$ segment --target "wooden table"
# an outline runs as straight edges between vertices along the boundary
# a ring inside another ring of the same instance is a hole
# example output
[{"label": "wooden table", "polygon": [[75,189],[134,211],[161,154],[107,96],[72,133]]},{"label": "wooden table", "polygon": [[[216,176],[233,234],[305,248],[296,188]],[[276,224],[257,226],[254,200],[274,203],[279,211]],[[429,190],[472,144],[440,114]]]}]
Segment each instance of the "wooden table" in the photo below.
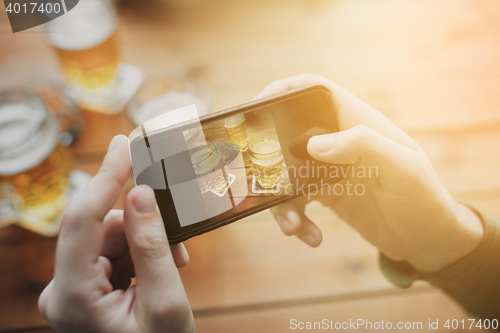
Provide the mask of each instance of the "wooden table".
[{"label": "wooden table", "polygon": [[[124,1],[120,5],[120,37],[124,60],[143,68],[149,78],[175,73],[182,69],[208,83],[214,91],[214,110],[249,101],[272,80],[305,72],[319,73],[339,83],[383,112],[418,141],[428,154],[442,180],[455,195],[500,214],[500,37],[499,2],[495,0],[336,0],[274,0],[236,1],[224,0],[154,1]],[[313,250],[294,238],[284,237],[268,212],[263,212],[234,224],[185,242],[191,258],[190,264],[180,272],[195,315],[198,332],[289,332],[289,320],[313,321],[327,318],[338,321],[361,318],[373,321],[420,321],[471,318],[441,292],[422,282],[407,290],[396,289],[381,275],[376,262],[377,251],[321,205],[313,204],[307,210],[324,232],[323,245]],[[52,276],[55,241],[14,227],[0,229],[0,331],[19,329],[35,332],[50,331],[36,309],[37,296]],[[4,11],[0,15],[0,89],[16,85],[30,85],[61,77],[59,67],[39,28],[12,34]],[[111,117],[86,112],[86,130],[74,146],[79,168],[90,173],[97,171],[109,140],[117,133],[129,133],[131,127],[124,113]],[[122,206],[123,196],[116,205]]]}]

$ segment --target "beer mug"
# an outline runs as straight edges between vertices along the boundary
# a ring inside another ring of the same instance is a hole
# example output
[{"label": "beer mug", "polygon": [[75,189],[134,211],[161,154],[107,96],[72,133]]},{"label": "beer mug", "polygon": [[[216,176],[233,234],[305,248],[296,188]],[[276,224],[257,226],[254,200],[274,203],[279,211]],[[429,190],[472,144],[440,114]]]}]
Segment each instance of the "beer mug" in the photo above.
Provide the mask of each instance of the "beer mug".
[{"label": "beer mug", "polygon": [[254,176],[260,186],[266,189],[270,189],[276,187],[279,183],[283,174],[283,164],[284,160],[279,141],[275,132],[267,131],[262,131],[255,134],[249,139],[248,146],[250,157],[252,163],[251,167]]},{"label": "beer mug", "polygon": [[226,118],[222,121],[222,124],[230,141],[235,144],[239,146],[241,151],[246,151],[248,145],[247,138],[247,131],[245,123],[245,119],[243,114],[237,114],[233,116]]},{"label": "beer mug", "polygon": [[48,236],[52,236],[58,233],[60,216],[68,201],[66,194],[69,174],[72,166],[72,159],[66,148],[58,144],[58,138],[59,130],[56,116],[50,112],[42,98],[35,93],[27,91],[9,91],[0,93],[0,226],[11,224],[15,222],[24,227]]},{"label": "beer mug", "polygon": [[64,15],[47,23],[47,39],[54,48],[71,88],[71,95],[81,107],[95,111],[105,112],[106,107],[116,99],[117,81],[117,69],[120,59],[116,38],[116,33],[118,22],[113,4],[110,0],[86,0],[80,2],[70,11]]},{"label": "beer mug", "polygon": [[34,89],[36,92],[43,100],[47,106],[56,116],[59,124],[59,133],[58,140],[61,145],[68,146],[72,144],[79,136],[85,125],[85,121],[82,110],[74,103],[74,101],[65,94],[63,88],[58,84],[51,84],[47,85],[37,85]]}]

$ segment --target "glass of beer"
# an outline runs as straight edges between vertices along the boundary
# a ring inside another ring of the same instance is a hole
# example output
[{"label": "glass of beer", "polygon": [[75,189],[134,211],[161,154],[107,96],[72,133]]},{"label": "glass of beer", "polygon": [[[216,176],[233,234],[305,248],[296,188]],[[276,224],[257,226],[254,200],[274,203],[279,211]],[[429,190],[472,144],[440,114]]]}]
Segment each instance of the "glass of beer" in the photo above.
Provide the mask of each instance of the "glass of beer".
[{"label": "glass of beer", "polygon": [[191,159],[200,188],[201,192],[205,193],[209,191],[221,197],[225,194],[230,185],[230,178],[229,169],[216,146],[213,142],[209,142],[208,145],[204,145],[191,150]]},{"label": "glass of beer", "polygon": [[276,187],[282,178],[283,172],[283,163],[284,161],[279,141],[275,132],[269,131],[262,131],[253,135],[248,141],[248,146],[250,154],[250,159],[252,163],[252,172],[258,183],[262,188],[269,189]]},{"label": "glass of beer", "polygon": [[239,146],[241,151],[246,151],[248,146],[247,135],[247,131],[245,123],[245,119],[243,114],[238,114],[231,117],[225,118],[222,123],[227,135],[230,142],[234,143]]},{"label": "glass of beer", "polygon": [[61,17],[47,23],[47,37],[49,42],[54,48],[59,58],[75,99],[83,107],[93,110],[109,103],[115,92],[116,84],[115,80],[117,67],[120,61],[116,38],[116,33],[118,20],[111,0],[86,0],[79,2],[77,6]]},{"label": "glass of beer", "polygon": [[50,112],[42,98],[33,92],[25,91],[10,91],[0,93],[0,226],[10,224],[15,222],[24,227],[47,236],[54,236],[59,232],[60,216],[68,201],[66,194],[69,184],[69,176],[72,166],[72,158],[67,149],[59,144],[57,140],[59,132],[58,123],[55,115]]}]

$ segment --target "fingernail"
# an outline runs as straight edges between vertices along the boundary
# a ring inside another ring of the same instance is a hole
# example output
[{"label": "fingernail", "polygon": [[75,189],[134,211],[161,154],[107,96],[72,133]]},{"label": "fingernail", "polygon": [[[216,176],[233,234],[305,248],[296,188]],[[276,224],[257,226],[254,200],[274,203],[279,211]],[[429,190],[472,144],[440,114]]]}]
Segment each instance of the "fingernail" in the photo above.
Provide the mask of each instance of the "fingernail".
[{"label": "fingernail", "polygon": [[121,136],[117,135],[111,141],[108,147],[108,152],[110,152],[117,148],[119,144],[120,139],[119,137]]},{"label": "fingernail", "polygon": [[140,213],[153,213],[156,209],[156,202],[153,190],[149,186],[145,185],[138,185],[142,189],[136,197],[134,201],[134,208]]},{"label": "fingernail", "polygon": [[304,234],[300,236],[300,239],[308,245],[312,247],[314,247],[316,244],[316,240],[314,236],[310,234]]},{"label": "fingernail", "polygon": [[297,214],[298,213],[292,210],[288,210],[286,214],[286,217],[291,224],[297,225],[301,223],[301,221],[300,216]]},{"label": "fingernail", "polygon": [[309,140],[307,148],[310,152],[312,150],[317,152],[322,153],[326,152],[333,148],[333,134],[327,134],[323,135],[320,135],[311,137]]},{"label": "fingernail", "polygon": [[290,223],[285,217],[281,216],[276,216],[276,220],[282,231],[283,232],[285,233],[290,229],[291,225]]},{"label": "fingernail", "polygon": [[182,251],[184,259],[187,261],[191,260],[190,259],[189,255],[185,246],[183,243],[181,243],[182,247]]}]

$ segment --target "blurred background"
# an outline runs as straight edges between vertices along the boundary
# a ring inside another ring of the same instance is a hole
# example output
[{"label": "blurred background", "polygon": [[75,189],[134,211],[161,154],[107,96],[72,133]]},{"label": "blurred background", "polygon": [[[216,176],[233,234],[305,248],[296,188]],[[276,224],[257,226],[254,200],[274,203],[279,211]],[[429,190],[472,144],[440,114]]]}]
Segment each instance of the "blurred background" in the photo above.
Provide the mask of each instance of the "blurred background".
[{"label": "blurred background", "polygon": [[[321,74],[343,86],[385,114],[414,138],[426,151],[442,180],[455,196],[476,204],[498,215],[500,209],[500,2],[493,0],[257,0],[251,1],[209,0],[121,0],[116,3],[117,22],[103,38],[114,43],[106,52],[119,54],[108,59],[114,74],[119,62],[128,64],[123,80],[111,77],[104,85],[123,85],[130,99],[143,81],[141,90],[130,102],[126,96],[111,106],[86,102],[89,87],[70,69],[63,47],[49,37],[58,28],[48,24],[13,34],[3,7],[0,15],[0,105],[29,105],[25,121],[41,131],[32,134],[51,142],[37,161],[16,171],[0,169],[5,184],[0,211],[4,226],[0,231],[0,331],[52,332],[37,310],[37,297],[52,277],[57,230],[39,227],[40,223],[31,221],[30,207],[20,223],[15,200],[4,201],[14,192],[28,204],[28,198],[51,198],[46,224],[57,223],[55,216],[71,197],[71,191],[85,183],[87,175],[96,174],[112,136],[122,133],[128,135],[138,121],[136,117],[141,104],[150,97],[167,92],[172,88],[189,93],[172,99],[203,103],[208,113],[247,102],[274,80],[303,73]],[[312,249],[295,239],[284,237],[268,211],[185,242],[192,262],[180,271],[195,317],[198,332],[287,332],[292,318],[302,321],[365,319],[373,321],[421,321],[472,318],[443,293],[421,281],[407,291],[393,287],[380,273],[377,262],[377,251],[327,209],[313,202],[307,212],[323,231],[324,239],[320,248]],[[10,149],[6,142],[18,147],[11,135],[1,134],[1,149]],[[49,134],[54,114],[58,121],[57,140]],[[123,193],[115,208],[123,207]],[[9,124],[9,120],[0,113],[0,121]],[[65,88],[72,84],[79,86],[71,91]],[[85,61],[85,55],[77,55],[78,61]],[[135,184],[130,177],[127,190]]]}]

